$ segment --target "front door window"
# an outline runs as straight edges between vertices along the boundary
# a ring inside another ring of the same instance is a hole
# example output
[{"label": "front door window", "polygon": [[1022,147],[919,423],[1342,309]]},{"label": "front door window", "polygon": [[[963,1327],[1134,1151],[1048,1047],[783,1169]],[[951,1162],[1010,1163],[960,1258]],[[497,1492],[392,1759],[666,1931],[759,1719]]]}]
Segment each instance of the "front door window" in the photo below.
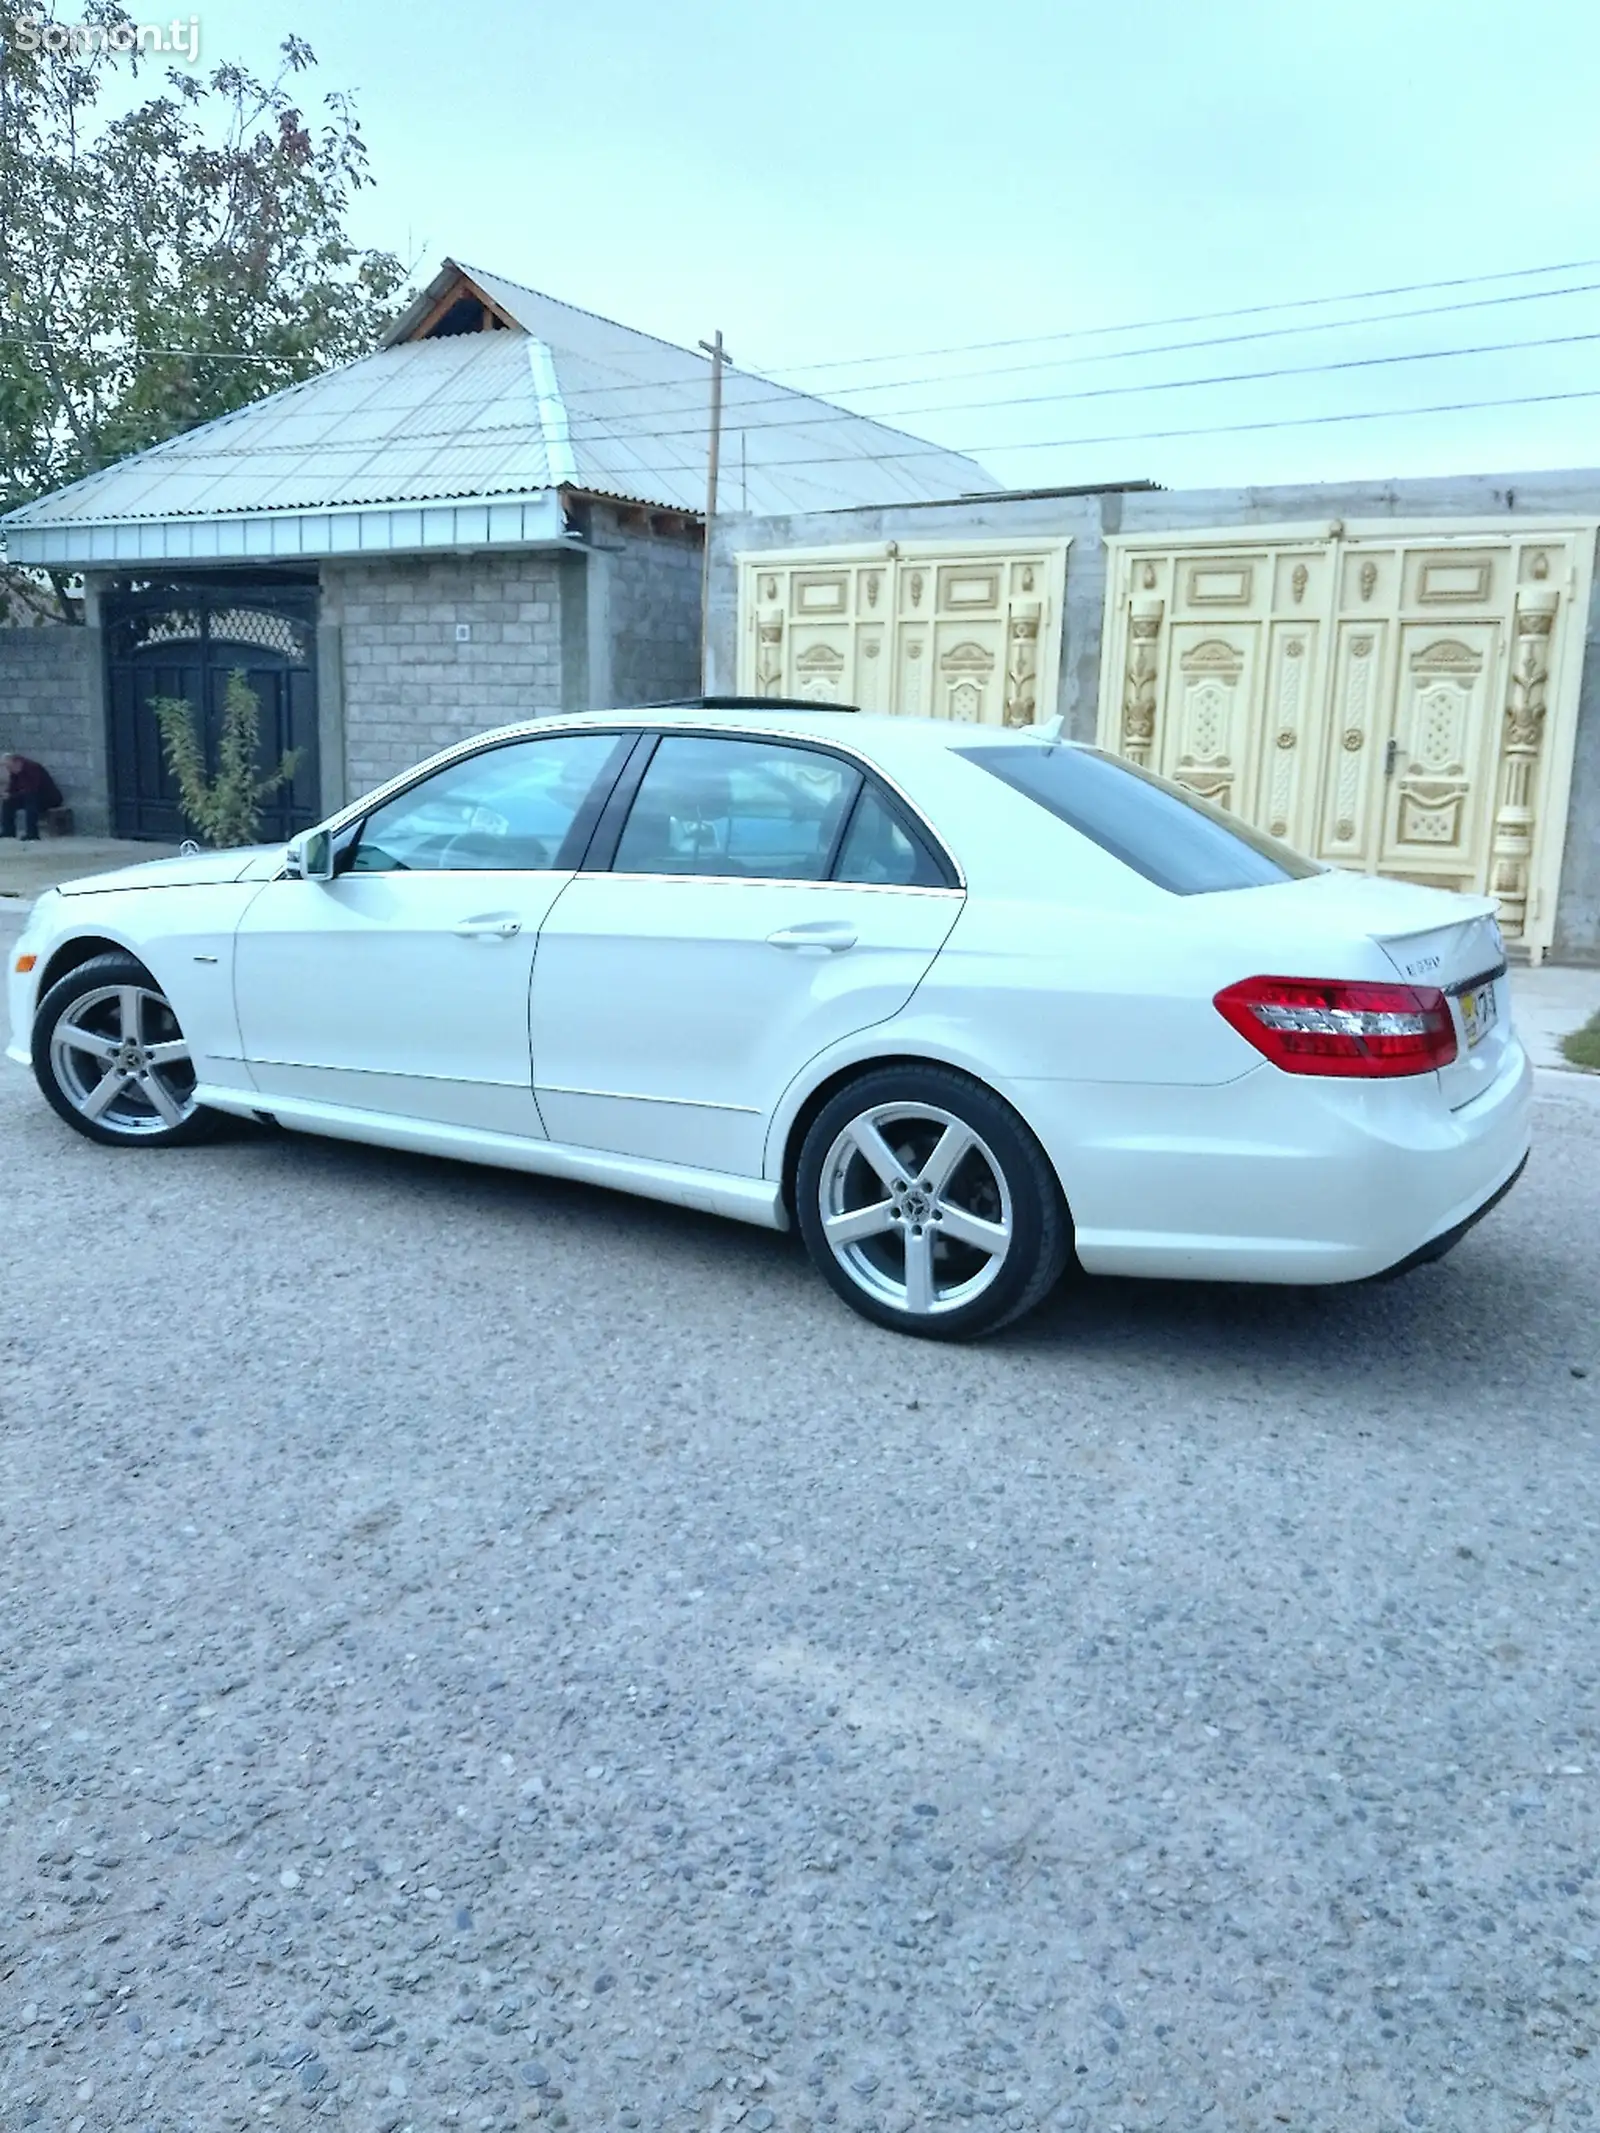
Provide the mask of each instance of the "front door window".
[{"label": "front door window", "polygon": [[372,813],[362,828],[349,871],[366,873],[548,870],[577,863],[580,827],[586,842],[589,800],[601,773],[624,744],[616,735],[584,732],[548,736],[490,749],[436,772]]}]

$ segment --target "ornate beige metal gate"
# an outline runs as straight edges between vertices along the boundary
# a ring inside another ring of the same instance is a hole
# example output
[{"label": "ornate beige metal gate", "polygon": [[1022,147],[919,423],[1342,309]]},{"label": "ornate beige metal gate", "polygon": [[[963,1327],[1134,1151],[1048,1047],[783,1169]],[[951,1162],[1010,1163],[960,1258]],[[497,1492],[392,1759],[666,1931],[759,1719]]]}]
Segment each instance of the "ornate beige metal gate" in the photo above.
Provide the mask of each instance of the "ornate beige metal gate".
[{"label": "ornate beige metal gate", "polygon": [[1537,960],[1551,939],[1567,808],[1596,521],[1407,526],[1215,531],[1111,540],[1099,728],[1101,744],[1160,770],[1262,827],[1336,864],[1443,887],[1495,893],[1505,934]]},{"label": "ornate beige metal gate", "polygon": [[739,580],[739,687],[743,693],[853,703],[869,709],[1020,727],[1053,715],[1059,665],[1066,540],[1020,544],[897,543],[741,556]]}]

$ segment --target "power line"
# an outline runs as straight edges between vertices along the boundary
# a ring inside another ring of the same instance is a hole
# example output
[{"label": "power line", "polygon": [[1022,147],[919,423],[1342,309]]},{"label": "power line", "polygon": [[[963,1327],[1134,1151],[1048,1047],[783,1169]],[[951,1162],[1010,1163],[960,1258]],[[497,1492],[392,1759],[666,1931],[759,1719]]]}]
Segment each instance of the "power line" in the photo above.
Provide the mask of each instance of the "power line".
[{"label": "power line", "polygon": [[[954,411],[994,412],[1008,408],[1221,386],[1294,377],[1331,374],[1404,364],[1600,342],[1600,330],[1586,332],[1308,364],[1282,366],[1252,371],[1114,385],[993,400],[931,403],[895,411],[902,417]],[[875,420],[853,410],[824,407],[824,412],[759,424],[758,434],[789,428],[813,427],[830,420]],[[675,430],[655,428],[632,433],[619,431],[583,410],[572,410],[573,420],[594,422],[619,443],[630,434],[645,442],[672,436],[703,435],[704,422]],[[729,410],[728,425],[733,427],[738,408]]]},{"label": "power line", "polygon": [[[1465,311],[1594,293],[1600,284],[1591,282],[1552,289],[1504,292],[1497,296],[1369,314],[1348,319],[1290,323],[1240,334],[1217,335],[1090,354],[1044,358],[1024,364],[1000,366],[986,365],[964,371],[926,373],[856,385],[840,384],[827,390],[859,394],[954,380],[966,377],[989,377],[1136,359],[1146,356],[1306,334],[1360,329],[1371,325],[1450,315]],[[966,344],[909,352],[929,357],[958,354],[981,348],[1029,345],[1035,336],[1007,342]],[[805,397],[821,397],[782,384],[780,380],[752,369],[728,374],[779,387],[772,399],[784,398],[799,392]],[[656,390],[700,392],[704,386],[703,372],[679,381],[657,380]],[[603,393],[640,391],[645,381],[626,381],[591,388],[591,398]],[[1247,307],[1239,313],[1195,314],[1193,320],[1259,314],[1284,306]],[[1083,328],[1084,337],[1135,328]],[[875,358],[838,358],[839,365],[879,361]],[[1151,322],[1150,330],[1163,325],[1191,322],[1179,318]],[[1310,303],[1354,301],[1350,298],[1306,299]],[[1419,290],[1463,283],[1413,285]],[[1512,270],[1530,274],[1554,269]],[[1600,262],[1574,262],[1575,268]],[[673,406],[659,412],[679,412]],[[1073,338],[1062,335],[1036,338]],[[1480,278],[1502,279],[1510,275]],[[746,400],[746,406],[762,403]]]},{"label": "power line", "polygon": [[[1324,415],[1229,425],[1204,425],[1113,434],[1099,437],[1027,441],[994,440],[985,444],[953,447],[907,435],[908,450],[897,452],[854,452],[782,461],[776,465],[791,473],[807,466],[910,460],[934,453],[1091,448],[1099,444],[1140,442],[1316,426],[1354,421],[1395,419],[1407,416],[1559,402],[1599,397],[1594,392],[1578,391],[1436,404],[1431,406]],[[937,412],[968,406],[989,409],[1122,395],[1134,392],[1185,389],[1293,375],[1302,375],[1385,366],[1391,364],[1591,341],[1600,336],[1580,333],[1456,350],[1423,351],[1408,355],[1347,359],[1324,365],[1285,366],[1272,370],[1139,385],[1090,388],[1080,393],[1045,394],[1006,401],[949,403],[904,412]],[[995,376],[1036,369],[1118,360],[1204,346],[1234,345],[1296,332],[1327,331],[1329,326],[1301,325],[1171,344],[1164,348],[1113,351],[1106,356],[1068,357],[1047,362],[980,371],[972,375]],[[1371,319],[1331,322],[1343,327],[1486,308],[1503,304],[1593,293],[1600,284],[1583,284],[1555,290],[1524,291],[1456,304],[1376,315]],[[635,445],[647,448],[672,435],[694,436],[704,433],[703,424],[677,432],[619,432],[586,409],[571,410],[572,419],[590,422],[614,443],[632,452]],[[822,421],[850,418],[877,421],[877,417],[817,399],[815,413],[788,423],[763,423],[760,430],[811,427]],[[294,360],[286,356],[254,356],[232,352],[173,348],[127,351],[129,355],[163,354],[274,365]],[[735,426],[743,409],[812,397],[782,389],[770,396],[729,405],[728,425]],[[0,346],[75,345],[42,338],[0,337]],[[692,463],[674,468],[639,466],[639,473],[677,474],[696,472]],[[905,384],[946,382],[942,376],[900,381]],[[628,421],[645,421],[649,411],[629,411]],[[595,390],[640,391],[634,383]],[[1411,285],[1418,289],[1465,285],[1457,283]],[[1353,300],[1329,298],[1303,300],[1308,304]],[[1246,307],[1249,312],[1267,311],[1281,306]],[[1557,270],[1552,268],[1515,270],[1527,274]],[[680,405],[658,411],[673,414],[684,412]],[[704,385],[699,378],[685,381],[685,387]],[[442,440],[455,432],[434,432],[432,436]],[[1127,329],[1084,329],[1088,333]],[[415,442],[429,433],[412,433]]]},{"label": "power line", "polygon": [[229,351],[158,346],[152,347],[137,346],[103,349],[86,349],[83,341],[53,338],[49,336],[0,336],[0,346],[27,349],[53,348],[106,357],[114,361],[131,362],[155,356],[183,356],[199,361],[219,361],[266,365],[281,365],[305,359],[287,354],[261,355]]},{"label": "power line", "polygon": [[[967,371],[931,373],[832,389],[857,393],[886,391],[957,381],[965,377],[991,378],[1099,363],[1136,360],[1155,355],[1226,346],[1307,333],[1324,332],[1442,316],[1504,305],[1597,293],[1600,283],[1583,283],[1554,289],[1510,292],[1497,296],[1326,322],[1295,323],[1238,334],[1212,336],[1087,355],[1047,358],[1025,364],[981,367]],[[161,345],[101,351],[116,360],[127,362],[154,356],[177,356],[199,361],[235,362],[277,368],[302,359],[289,354],[268,355]],[[804,398],[813,399],[826,418],[849,414],[875,422],[884,418],[865,409],[845,408],[752,370],[736,371],[730,366],[726,375],[778,387],[775,391],[728,405],[730,419],[742,410]],[[697,393],[704,390],[704,372],[679,380],[626,380],[590,388],[588,397],[645,390]],[[1092,337],[1142,328],[1128,327],[1083,328],[1079,333],[1028,337],[990,343],[953,344],[950,348],[907,352],[930,356],[968,352],[982,348],[1031,345],[1044,340]],[[1459,278],[1447,282],[1401,285],[1392,290],[1368,292],[1374,296],[1470,285],[1483,281],[1562,271],[1553,266],[1510,270],[1501,275]],[[1233,311],[1187,315],[1193,321],[1265,314],[1271,311],[1360,300],[1353,296],[1299,299],[1294,304],[1253,306]],[[0,336],[0,346],[27,349],[49,347],[82,351],[82,342],[46,336]],[[642,421],[685,411],[677,402],[629,412],[629,420]],[[835,359],[837,367],[906,358],[873,357]],[[1186,323],[1181,316],[1149,323],[1153,326]],[[1582,261],[1570,263],[1569,271],[1600,263]],[[960,402],[945,406],[1001,404]],[[1067,395],[1041,395],[1040,399],[1075,397]],[[900,411],[884,410],[885,417]]]},{"label": "power line", "polygon": [[[1600,399],[1600,387],[1548,393],[1465,400],[1420,406],[1346,412],[1228,424],[1196,426],[1054,439],[994,440],[954,447],[923,443],[906,452],[817,455],[772,462],[761,472],[780,476],[814,466],[903,462],[934,453],[964,454],[995,451],[1089,449],[1103,445],[1229,435],[1504,408]],[[640,466],[632,470],[639,474],[671,476],[699,473],[693,466]]]},{"label": "power line", "polygon": [[975,352],[1160,329],[1172,326],[1265,315],[1277,311],[1323,307],[1344,303],[1373,301],[1393,296],[1481,285],[1495,281],[1589,270],[1600,266],[1600,257],[1512,269],[1498,272],[1262,304],[1111,325],[1064,330],[1060,332],[962,344],[946,348],[924,348],[852,358],[842,358],[804,364],[770,366],[800,373],[915,359],[942,354]]},{"label": "power line", "polygon": [[[1228,435],[1426,416],[1456,412],[1565,403],[1600,398],[1600,387],[1545,393],[1470,399],[1412,407],[1350,411],[1307,416],[1051,439],[994,440],[951,447],[908,438],[908,451],[811,455],[773,461],[760,472],[787,475],[807,468],[831,465],[891,463],[929,456],[994,451],[1090,449],[1103,445]],[[704,469],[692,458],[674,465],[638,463],[631,471],[643,475],[702,478]],[[422,442],[453,436],[454,432],[411,432],[409,441]],[[339,439],[320,442],[318,452],[331,453],[341,448]],[[243,463],[255,455],[236,451],[221,456]],[[344,449],[370,449],[370,440],[352,440]],[[512,431],[532,432],[533,424],[506,425]],[[614,436],[613,441],[628,448],[635,440]]]},{"label": "power line", "polygon": [[[1600,387],[1541,394],[1467,400],[1409,408],[1334,413],[1305,417],[1179,429],[1157,430],[1087,439],[1046,440],[1027,448],[1045,450],[1108,443],[1156,441],[1201,436],[1241,434],[1251,432],[1433,415],[1464,411],[1540,405],[1600,398]],[[1024,449],[996,443],[967,450]]]},{"label": "power line", "polygon": [[[1006,450],[1047,450],[1206,436],[1218,436],[1353,422],[1395,419],[1474,410],[1538,405],[1600,398],[1599,387],[1543,394],[1467,400],[1418,407],[1336,413],[1223,425],[1213,425],[1014,443],[997,440],[958,448],[963,452]],[[841,455],[845,458],[895,459],[916,457],[915,453],[898,454]],[[816,459],[797,462],[802,465],[838,463],[831,460]]]},{"label": "power line", "polygon": [[[1107,337],[1123,333],[1159,330],[1172,326],[1268,315],[1275,312],[1310,309],[1552,274],[1586,271],[1600,266],[1598,257],[1457,277],[1188,314],[1174,314],[1148,320],[1062,330],[1056,332],[778,366],[796,373],[874,366],[882,363]],[[108,352],[131,358],[158,355],[270,365],[296,360],[288,355],[262,355],[238,351],[161,345]],[[1289,325],[1278,332],[1316,331],[1379,322],[1382,318],[1432,315],[1470,306],[1438,306],[1416,311],[1378,315],[1376,320],[1331,321],[1324,325]],[[82,348],[81,342],[44,336],[0,338],[0,346]],[[1584,292],[1580,290],[1512,292],[1490,303]],[[595,390],[637,391],[635,380]],[[838,386],[829,390],[864,391],[881,389],[874,385]],[[1143,351],[1115,351],[1118,355],[1171,352],[1164,347]],[[684,388],[700,389],[703,376],[684,379]],[[754,368],[742,374],[776,382]],[[914,379],[897,382],[920,383],[934,380]],[[972,375],[994,374],[986,369]]]},{"label": "power line", "polygon": [[[1134,361],[1154,355],[1245,344],[1302,334],[1445,316],[1504,305],[1592,294],[1600,290],[1600,282],[1567,285],[1559,289],[1519,292],[1493,297],[1370,315],[1366,318],[1258,329],[1243,333],[1202,337],[1092,355],[1058,357],[1024,364],[982,367],[968,371],[924,373],[871,385],[838,388],[859,393],[955,382],[966,377],[993,378],[1093,364]],[[774,393],[729,400],[727,412],[731,422],[742,409],[778,404],[798,396],[780,384]],[[681,402],[630,411],[633,420],[649,420],[657,415],[683,413]],[[641,384],[593,387],[590,399],[609,392],[644,390]],[[842,411],[872,420],[884,419],[869,409],[849,407]],[[840,403],[800,394],[832,413]],[[778,383],[752,372],[732,373],[764,384]],[[685,380],[682,389],[703,390],[703,379]],[[681,389],[663,381],[660,390]]]}]

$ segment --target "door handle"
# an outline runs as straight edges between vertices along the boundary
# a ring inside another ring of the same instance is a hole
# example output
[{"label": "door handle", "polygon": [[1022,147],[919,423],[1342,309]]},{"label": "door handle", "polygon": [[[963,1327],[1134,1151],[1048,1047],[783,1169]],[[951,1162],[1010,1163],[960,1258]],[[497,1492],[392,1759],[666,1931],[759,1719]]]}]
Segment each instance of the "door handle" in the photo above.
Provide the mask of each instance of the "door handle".
[{"label": "door handle", "polygon": [[783,949],[821,953],[836,953],[846,951],[857,944],[856,930],[847,925],[833,922],[814,922],[778,930],[767,936],[767,944]]},{"label": "door handle", "polygon": [[454,930],[458,936],[465,938],[511,939],[521,932],[521,921],[513,918],[467,920],[457,924]]}]

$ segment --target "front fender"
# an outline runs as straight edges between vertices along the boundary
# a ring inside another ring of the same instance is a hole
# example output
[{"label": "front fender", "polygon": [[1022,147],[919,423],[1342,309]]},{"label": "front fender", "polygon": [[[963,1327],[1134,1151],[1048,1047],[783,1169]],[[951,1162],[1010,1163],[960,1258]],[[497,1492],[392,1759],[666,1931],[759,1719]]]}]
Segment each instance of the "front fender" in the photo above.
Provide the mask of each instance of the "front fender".
[{"label": "front fender", "polygon": [[[142,962],[171,1004],[192,1050],[200,1079],[250,1084],[241,1068],[242,1050],[233,992],[233,944],[239,921],[262,887],[258,881],[180,887],[90,891],[40,898],[13,957],[9,995],[12,1035],[7,1057],[28,1063],[32,1026],[42,988],[59,971],[63,951],[79,944],[123,950]],[[16,972],[16,959],[31,953],[38,959],[32,973]]]}]

